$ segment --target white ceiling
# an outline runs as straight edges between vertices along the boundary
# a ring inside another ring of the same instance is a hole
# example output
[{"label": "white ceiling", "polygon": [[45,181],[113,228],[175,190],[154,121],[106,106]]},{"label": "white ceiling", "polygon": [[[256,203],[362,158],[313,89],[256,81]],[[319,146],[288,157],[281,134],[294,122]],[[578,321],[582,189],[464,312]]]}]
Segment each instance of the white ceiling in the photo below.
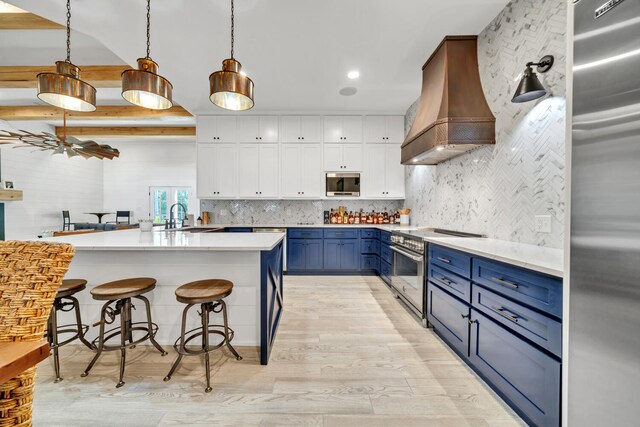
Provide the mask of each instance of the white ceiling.
[{"label": "white ceiling", "polygon": [[[236,57],[256,84],[254,113],[321,113],[326,112],[403,113],[420,94],[422,65],[443,37],[448,34],[479,34],[504,6],[508,0],[236,0]],[[194,114],[219,114],[223,112],[208,101],[208,75],[221,67],[221,61],[229,56],[229,0],[157,0],[152,2],[152,35],[151,56],[160,66],[159,71],[174,84],[174,99]],[[130,64],[135,64],[135,59],[145,55],[145,0],[72,0],[72,28],[96,39],[109,49],[83,42],[83,38],[75,33],[72,42],[72,60],[78,65],[119,63],[119,58]],[[9,39],[3,33],[0,44],[1,65],[47,64],[64,58],[64,31],[46,31],[46,44],[32,40],[41,30],[24,36],[23,31],[13,31]],[[9,0],[16,6],[60,23],[65,20],[65,0]],[[118,90],[106,96],[107,90],[99,89],[99,103],[120,103]],[[338,91],[345,86],[355,86],[359,92],[350,98],[339,95]],[[346,73],[356,68],[362,74],[358,80],[347,80]],[[4,94],[0,92],[0,102],[6,105]]]}]

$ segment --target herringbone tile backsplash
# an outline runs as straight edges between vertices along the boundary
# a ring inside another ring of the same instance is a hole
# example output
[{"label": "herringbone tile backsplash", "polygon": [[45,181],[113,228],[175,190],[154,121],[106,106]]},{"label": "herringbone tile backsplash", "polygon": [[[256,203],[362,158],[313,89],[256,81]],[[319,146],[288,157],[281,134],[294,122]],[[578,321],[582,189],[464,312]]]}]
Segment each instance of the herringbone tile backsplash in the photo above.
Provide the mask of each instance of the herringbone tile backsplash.
[{"label": "herringbone tile backsplash", "polygon": [[[478,53],[481,78],[487,100],[496,118],[497,145],[479,149],[435,166],[407,166],[406,179],[407,191],[406,206],[412,208],[412,223],[419,225],[432,226],[484,233],[490,237],[557,248],[563,247],[565,200],[565,130],[566,2],[562,0],[513,0],[478,37]],[[554,55],[556,62],[548,73],[538,76],[551,95],[534,102],[516,105],[509,102],[518,83],[517,79],[528,61],[536,61],[546,54]],[[548,234],[535,232],[535,215],[550,215],[552,219],[552,232]],[[413,121],[418,103],[414,103],[407,112],[405,124],[407,131]]]}]

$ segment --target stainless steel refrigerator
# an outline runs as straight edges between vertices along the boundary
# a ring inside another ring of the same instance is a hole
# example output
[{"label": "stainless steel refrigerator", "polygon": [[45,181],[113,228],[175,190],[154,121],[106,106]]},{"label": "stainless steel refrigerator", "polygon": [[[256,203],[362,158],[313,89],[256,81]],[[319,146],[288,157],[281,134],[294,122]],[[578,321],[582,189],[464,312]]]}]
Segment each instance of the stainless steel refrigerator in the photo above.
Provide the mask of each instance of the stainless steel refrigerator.
[{"label": "stainless steel refrigerator", "polygon": [[572,135],[570,288],[569,292],[568,413],[569,426],[640,426],[640,0],[578,0],[573,3],[574,15],[573,122]]}]

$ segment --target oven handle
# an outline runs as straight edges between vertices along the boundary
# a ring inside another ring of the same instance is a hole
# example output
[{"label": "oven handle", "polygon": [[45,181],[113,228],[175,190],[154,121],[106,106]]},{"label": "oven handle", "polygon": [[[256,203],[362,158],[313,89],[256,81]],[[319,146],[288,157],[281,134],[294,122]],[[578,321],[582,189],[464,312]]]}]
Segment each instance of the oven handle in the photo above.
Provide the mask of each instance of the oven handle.
[{"label": "oven handle", "polygon": [[390,249],[414,261],[418,262],[422,262],[424,261],[423,257],[416,256],[410,253],[400,249],[394,246],[390,246]]}]

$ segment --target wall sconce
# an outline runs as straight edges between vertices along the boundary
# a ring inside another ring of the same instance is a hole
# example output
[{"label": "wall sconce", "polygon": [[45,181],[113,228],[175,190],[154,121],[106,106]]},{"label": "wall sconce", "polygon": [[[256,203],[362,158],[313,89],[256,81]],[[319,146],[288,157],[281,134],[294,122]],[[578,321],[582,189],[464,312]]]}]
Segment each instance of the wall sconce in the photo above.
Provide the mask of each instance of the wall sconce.
[{"label": "wall sconce", "polygon": [[532,70],[531,66],[536,66],[537,73],[545,73],[552,68],[554,61],[554,57],[550,55],[546,55],[537,63],[530,62],[526,64],[526,68],[515,93],[512,99],[512,103],[521,103],[531,101],[542,97],[548,93],[537,77],[537,74]]}]

